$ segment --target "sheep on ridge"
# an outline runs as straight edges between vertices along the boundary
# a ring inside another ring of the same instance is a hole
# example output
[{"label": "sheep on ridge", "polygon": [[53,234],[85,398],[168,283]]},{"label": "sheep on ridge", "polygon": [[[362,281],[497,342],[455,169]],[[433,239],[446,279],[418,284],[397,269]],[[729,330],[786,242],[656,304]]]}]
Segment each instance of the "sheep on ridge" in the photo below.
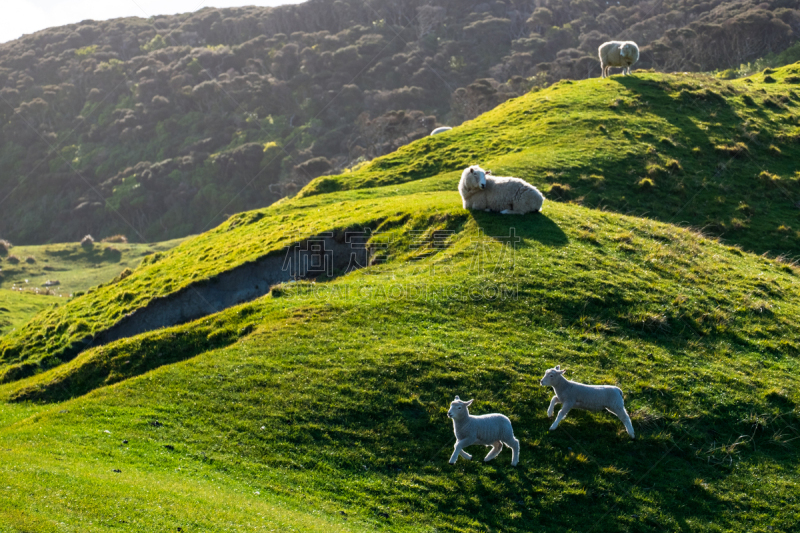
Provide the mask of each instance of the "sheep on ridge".
[{"label": "sheep on ridge", "polygon": [[567,369],[560,370],[560,364],[554,368],[548,369],[540,381],[540,385],[553,387],[555,395],[551,400],[547,413],[549,417],[553,417],[555,404],[561,403],[562,407],[556,419],[549,429],[554,431],[559,424],[567,415],[572,408],[582,409],[592,411],[600,411],[606,409],[617,416],[623,423],[631,438],[636,439],[629,415],[625,409],[622,391],[619,387],[602,385],[596,386],[583,384],[567,380],[563,375]]},{"label": "sheep on ridge", "polygon": [[630,67],[639,60],[639,49],[635,42],[629,41],[610,41],[600,45],[598,52],[601,65],[602,75],[602,79],[610,75],[609,71],[611,67],[622,67],[624,76],[631,73]]},{"label": "sheep on ridge", "polygon": [[495,211],[505,214],[525,214],[529,212],[540,212],[545,198],[539,190],[522,179],[511,177],[502,177],[494,176],[474,164],[463,171],[458,188],[464,209]]},{"label": "sheep on ridge", "polygon": [[442,126],[433,130],[430,135],[435,135],[448,131],[452,129],[452,127],[446,126]]},{"label": "sheep on ridge", "polygon": [[514,436],[511,422],[506,416],[496,413],[477,416],[469,414],[468,408],[475,400],[461,401],[457,395],[451,405],[447,416],[453,420],[454,432],[457,440],[454,447],[454,451],[449,461],[451,465],[455,464],[459,455],[469,461],[473,457],[462,449],[475,444],[480,445],[491,446],[492,448],[485,458],[485,462],[492,460],[501,452],[504,445],[512,449],[512,455],[511,466],[517,466],[519,459],[520,443]]}]

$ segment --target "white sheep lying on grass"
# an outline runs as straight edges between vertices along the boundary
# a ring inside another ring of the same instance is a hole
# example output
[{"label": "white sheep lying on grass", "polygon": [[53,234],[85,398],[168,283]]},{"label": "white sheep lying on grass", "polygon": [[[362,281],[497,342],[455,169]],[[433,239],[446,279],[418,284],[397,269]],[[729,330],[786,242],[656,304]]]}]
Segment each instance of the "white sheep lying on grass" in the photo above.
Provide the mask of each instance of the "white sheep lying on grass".
[{"label": "white sheep lying on grass", "polygon": [[567,380],[563,375],[567,369],[560,370],[560,364],[554,368],[548,369],[540,381],[540,385],[553,387],[556,395],[552,398],[547,413],[549,417],[553,417],[555,404],[561,403],[562,407],[556,419],[549,429],[554,431],[559,424],[567,415],[572,408],[582,409],[592,411],[600,411],[606,409],[617,416],[623,423],[632,440],[635,436],[629,415],[625,409],[623,395],[620,388],[613,386],[599,386],[587,385]]},{"label": "white sheep lying on grass", "polygon": [[470,415],[468,409],[474,400],[462,401],[457,395],[449,408],[448,415],[453,421],[454,431],[457,441],[454,447],[454,451],[449,461],[450,465],[455,464],[459,455],[469,461],[473,457],[462,449],[472,445],[480,445],[491,446],[492,448],[485,458],[485,462],[492,460],[501,452],[504,444],[512,449],[512,466],[517,466],[519,459],[520,443],[514,436],[510,420],[505,416],[497,413],[477,416]]},{"label": "white sheep lying on grass", "polygon": [[474,164],[463,171],[458,188],[465,209],[492,211],[500,212],[502,214],[525,214],[529,212],[540,212],[544,199],[542,193],[535,187],[521,179],[512,177],[502,177],[494,176]]},{"label": "white sheep lying on grass", "polygon": [[598,53],[601,64],[602,79],[610,75],[609,70],[612,67],[623,67],[623,74],[627,75],[631,74],[630,67],[639,60],[639,49],[635,42],[629,41],[609,41],[599,46]]}]

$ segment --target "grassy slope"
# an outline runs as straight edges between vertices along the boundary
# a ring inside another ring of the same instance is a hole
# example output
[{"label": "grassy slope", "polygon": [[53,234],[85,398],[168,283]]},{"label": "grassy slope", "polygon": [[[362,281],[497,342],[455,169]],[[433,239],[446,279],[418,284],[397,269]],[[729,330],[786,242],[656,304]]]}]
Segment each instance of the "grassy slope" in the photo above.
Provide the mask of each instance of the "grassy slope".
[{"label": "grassy slope", "polygon": [[[86,250],[76,243],[13,247],[10,254],[23,260],[15,265],[0,256],[0,334],[8,332],[24,324],[40,311],[54,304],[61,304],[65,298],[79,291],[83,291],[114,278],[126,268],[136,268],[145,255],[166,251],[186,239],[177,239],[160,243],[144,244],[115,243],[111,244],[99,243],[90,250]],[[59,285],[44,287],[45,282],[57,280]],[[29,263],[26,258],[34,258]]]},{"label": "grassy slope", "polygon": [[[449,248],[419,261],[409,261],[400,245],[397,259],[325,285],[287,284],[274,294],[197,322],[92,349],[66,365],[0,389],[0,396],[43,400],[45,404],[5,403],[0,448],[26,454],[24,464],[5,460],[4,473],[20,490],[45,477],[62,499],[41,491],[12,508],[18,520],[40,521],[72,511],[67,522],[75,529],[112,527],[98,518],[128,514],[115,500],[128,498],[136,520],[112,525],[124,530],[165,524],[155,502],[170,503],[172,524],[186,524],[195,516],[183,507],[186,498],[209,498],[203,504],[215,509],[234,496],[241,498],[239,520],[266,495],[291,507],[318,510],[326,521],[343,509],[349,519],[394,529],[523,531],[528,528],[618,531],[690,529],[696,531],[786,529],[800,505],[796,498],[798,419],[798,277],[790,267],[729,248],[674,227],[553,203],[545,216],[514,219],[460,211],[455,193],[439,193],[421,218],[448,216],[458,233]],[[454,393],[477,398],[475,412],[502,411],[511,416],[523,445],[521,467],[511,470],[507,451],[493,464],[469,463],[447,466],[453,433],[443,413]],[[536,385],[542,371],[559,361],[580,379],[623,386],[640,440],[629,443],[620,424],[607,414],[572,413],[558,432],[548,435],[545,411],[550,393]],[[64,383],[79,384],[104,369],[113,382],[124,378],[124,369],[198,342],[212,347],[219,331],[242,332],[223,347],[66,402],[49,403],[64,396]],[[490,235],[507,235],[511,223],[523,239],[512,262],[502,243],[490,242],[480,268],[474,265],[479,225]],[[115,468],[124,482],[90,490],[93,478],[105,481]],[[260,509],[271,520],[285,520],[282,508]],[[212,494],[203,482],[208,478],[225,480]],[[491,300],[496,285],[507,298]],[[224,531],[224,517],[208,520]],[[562,513],[565,503],[581,512]],[[415,228],[413,218],[398,236]]]},{"label": "grassy slope", "polygon": [[[305,197],[242,216],[179,247],[120,282],[96,290],[36,319],[28,334],[55,321],[85,320],[88,329],[104,322],[127,291],[140,303],[167,284],[173,290],[197,272],[199,279],[281,247],[296,237],[334,228],[365,226],[389,231],[393,244],[386,262],[326,284],[286,284],[268,296],[199,321],[88,350],[69,363],[0,388],[0,448],[3,477],[12,480],[0,512],[7,531],[54,528],[62,520],[69,530],[135,530],[196,525],[199,529],[252,530],[255,526],[402,530],[747,531],[788,530],[800,509],[797,493],[798,379],[799,275],[792,267],[708,240],[676,226],[550,202],[543,216],[511,217],[462,211],[451,173],[402,184]],[[507,450],[493,463],[446,463],[454,439],[444,411],[454,394],[478,398],[473,412],[500,411],[510,415],[522,444],[522,464],[512,470]],[[550,393],[536,384],[543,370],[557,363],[566,364],[577,379],[621,385],[640,440],[628,442],[621,425],[609,415],[575,412],[551,435],[545,413]],[[454,231],[446,247],[416,247],[409,236],[433,229]],[[513,255],[501,238],[476,247],[480,235],[508,235],[511,226],[522,239]],[[12,334],[9,339],[32,356],[41,348]],[[210,511],[199,517],[195,505]]]}]

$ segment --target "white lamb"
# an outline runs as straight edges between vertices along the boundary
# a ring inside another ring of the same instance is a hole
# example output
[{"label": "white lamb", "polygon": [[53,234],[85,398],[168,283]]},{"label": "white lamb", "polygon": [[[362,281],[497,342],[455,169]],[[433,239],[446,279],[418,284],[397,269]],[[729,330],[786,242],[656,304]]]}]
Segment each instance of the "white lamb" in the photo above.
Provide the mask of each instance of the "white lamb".
[{"label": "white lamb", "polygon": [[625,409],[623,395],[620,388],[613,386],[599,386],[587,385],[567,380],[563,375],[567,369],[560,370],[560,364],[554,368],[548,369],[540,382],[540,386],[552,386],[556,395],[552,398],[547,413],[552,419],[555,405],[559,403],[563,404],[556,419],[549,429],[554,431],[559,424],[567,415],[572,408],[582,409],[592,411],[600,411],[606,409],[617,416],[623,423],[630,437],[634,440],[635,436],[629,415]]},{"label": "white lamb", "polygon": [[525,214],[531,212],[540,212],[545,198],[539,190],[522,179],[511,177],[502,177],[494,176],[474,164],[463,171],[458,188],[465,209],[492,211],[496,211],[502,214]]},{"label": "white lamb", "polygon": [[629,41],[610,41],[600,45],[598,52],[601,65],[602,79],[610,75],[609,70],[612,67],[623,67],[623,74],[628,75],[631,73],[630,67],[639,60],[639,49],[636,43]]},{"label": "white lamb", "polygon": [[517,466],[519,459],[520,443],[514,436],[510,420],[505,416],[497,413],[477,416],[470,415],[468,409],[474,400],[462,401],[457,395],[449,408],[448,415],[453,421],[454,432],[457,440],[454,447],[454,451],[449,461],[451,465],[455,464],[459,455],[469,461],[473,457],[462,449],[475,444],[480,445],[491,446],[492,448],[485,458],[485,462],[492,460],[501,452],[504,444],[512,449],[512,466]]}]

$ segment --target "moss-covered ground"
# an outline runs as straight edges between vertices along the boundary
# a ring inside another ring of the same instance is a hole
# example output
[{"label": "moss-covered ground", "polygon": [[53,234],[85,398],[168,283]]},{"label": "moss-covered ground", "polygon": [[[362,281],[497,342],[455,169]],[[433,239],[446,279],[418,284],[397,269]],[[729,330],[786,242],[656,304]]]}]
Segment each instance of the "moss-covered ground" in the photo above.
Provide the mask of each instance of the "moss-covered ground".
[{"label": "moss-covered ground", "polygon": [[[0,386],[0,531],[243,531],[262,530],[531,531],[789,531],[800,514],[798,447],[800,440],[800,272],[789,262],[761,255],[772,242],[745,228],[724,243],[669,222],[666,210],[647,218],[550,200],[542,215],[512,217],[463,211],[455,188],[460,164],[418,169],[420,149],[434,155],[448,149],[494,170],[522,174],[527,165],[564,166],[560,183],[581,191],[586,166],[569,167],[576,158],[597,159],[606,193],[671,197],[661,177],[647,193],[634,190],[627,168],[647,169],[647,153],[619,157],[599,129],[576,131],[572,141],[534,151],[525,164],[525,135],[535,138],[540,129],[508,131],[490,122],[496,110],[463,129],[422,141],[350,174],[317,182],[299,197],[259,211],[239,214],[218,228],[144,261],[132,274],[46,311],[0,341],[6,383]],[[89,349],[64,362],[57,355],[74,340],[102,329],[151,300],[270,253],[280,254],[302,237],[350,229],[371,229],[372,265],[324,283],[307,280],[282,284],[260,299],[184,324]],[[563,113],[590,113],[594,93],[601,113],[627,113],[630,133],[639,114],[676,112],[659,102],[613,110],[604,83],[620,96],[649,87],[669,86],[665,94],[716,90],[726,102],[751,93],[747,82],[715,90],[705,78],[640,74],[633,78],[566,84],[507,103],[509,116],[549,96],[577,94],[586,101],[548,115],[567,126]],[[503,412],[510,417],[522,446],[520,466],[511,468],[509,450],[487,465],[477,447],[474,461],[447,465],[454,441],[446,410],[454,395],[476,399],[472,413]],[[632,442],[612,414],[575,411],[552,433],[546,411],[552,392],[537,385],[543,371],[557,364],[567,366],[570,379],[621,386],[639,438]],[[771,188],[744,197],[751,165],[791,183],[790,163],[761,156],[753,142],[725,175],[732,185],[720,210],[738,198],[755,209],[778,205]],[[688,214],[700,220],[709,186],[697,185],[682,159]],[[769,130],[782,154],[795,152],[796,146],[776,140],[795,128],[768,115],[758,131]],[[650,133],[672,141],[652,143],[658,157],[689,144],[679,133],[661,128]],[[502,156],[491,146],[489,126],[523,148]],[[764,218],[791,226],[793,211],[779,207],[764,211]],[[722,160],[713,146],[703,145],[697,161]],[[719,133],[714,146],[744,142]],[[781,246],[787,254],[797,245],[791,233]]]}]

